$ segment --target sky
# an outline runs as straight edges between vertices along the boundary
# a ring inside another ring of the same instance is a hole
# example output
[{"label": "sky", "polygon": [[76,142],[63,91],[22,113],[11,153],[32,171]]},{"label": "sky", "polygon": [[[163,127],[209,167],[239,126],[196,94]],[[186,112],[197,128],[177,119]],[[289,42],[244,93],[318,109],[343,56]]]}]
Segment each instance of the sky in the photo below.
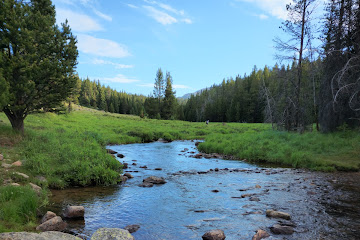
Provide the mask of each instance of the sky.
[{"label": "sky", "polygon": [[251,73],[255,64],[260,69],[267,65],[271,67],[276,63],[273,39],[283,34],[279,27],[286,17],[286,5],[290,0],[53,0],[56,9],[58,25],[67,19],[74,35],[77,35],[79,56],[76,70],[80,78],[88,78],[92,80],[100,80],[101,84],[117,90],[133,94],[142,94],[147,96],[152,93],[157,70],[161,68],[163,72],[170,72],[177,97],[220,83],[225,79]]}]

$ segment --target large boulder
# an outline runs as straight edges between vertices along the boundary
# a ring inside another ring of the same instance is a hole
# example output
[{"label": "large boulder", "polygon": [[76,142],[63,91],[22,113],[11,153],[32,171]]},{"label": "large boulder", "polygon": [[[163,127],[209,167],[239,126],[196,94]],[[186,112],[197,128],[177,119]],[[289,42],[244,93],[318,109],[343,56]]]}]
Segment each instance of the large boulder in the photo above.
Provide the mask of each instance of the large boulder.
[{"label": "large boulder", "polygon": [[52,218],[38,226],[36,229],[38,231],[43,231],[41,232],[50,231],[62,231],[66,229],[67,225],[68,224],[64,222],[61,217],[57,216],[53,218]]},{"label": "large boulder", "polygon": [[151,176],[143,180],[144,183],[161,184],[165,184],[166,182],[164,178],[162,177]]},{"label": "large boulder", "polygon": [[67,206],[63,213],[63,216],[66,218],[84,218],[85,210],[86,209],[82,206]]},{"label": "large boulder", "polygon": [[100,228],[92,235],[91,240],[135,240],[135,239],[127,230],[115,228]]},{"label": "large boulder", "polygon": [[292,219],[291,218],[290,214],[284,212],[276,211],[269,209],[267,210],[266,211],[266,215],[267,217],[278,218],[282,218],[288,220]]},{"label": "large boulder", "polygon": [[216,230],[212,230],[205,233],[202,237],[203,240],[224,240],[226,238],[223,230],[219,229],[214,229]]},{"label": "large boulder", "polygon": [[52,231],[48,231],[48,232],[35,233],[25,232],[18,232],[4,233],[0,233],[0,240],[51,240],[81,240],[81,238],[65,233]]}]

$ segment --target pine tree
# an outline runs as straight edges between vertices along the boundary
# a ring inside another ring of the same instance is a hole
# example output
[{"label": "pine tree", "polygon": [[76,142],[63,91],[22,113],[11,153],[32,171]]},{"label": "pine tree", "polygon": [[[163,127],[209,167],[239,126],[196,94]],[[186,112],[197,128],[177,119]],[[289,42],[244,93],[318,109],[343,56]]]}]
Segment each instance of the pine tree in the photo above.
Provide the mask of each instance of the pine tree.
[{"label": "pine tree", "polygon": [[0,46],[1,68],[4,79],[9,88],[9,99],[3,110],[12,124],[13,129],[23,132],[24,128],[24,120],[28,114],[37,109],[54,107],[58,105],[69,96],[76,82],[74,71],[78,54],[76,46],[76,39],[72,34],[67,22],[61,25],[61,29],[55,24],[55,9],[50,0],[33,0],[29,1],[3,0],[0,3]]},{"label": "pine tree", "polygon": [[159,68],[156,74],[156,76],[155,80],[153,93],[154,97],[158,100],[158,109],[161,110],[161,102],[164,96],[165,82],[162,70]]},{"label": "pine tree", "polygon": [[175,117],[176,104],[175,91],[173,91],[172,86],[172,78],[170,74],[170,72],[166,72],[166,79],[165,96],[163,100],[161,116],[164,119],[171,119]]}]

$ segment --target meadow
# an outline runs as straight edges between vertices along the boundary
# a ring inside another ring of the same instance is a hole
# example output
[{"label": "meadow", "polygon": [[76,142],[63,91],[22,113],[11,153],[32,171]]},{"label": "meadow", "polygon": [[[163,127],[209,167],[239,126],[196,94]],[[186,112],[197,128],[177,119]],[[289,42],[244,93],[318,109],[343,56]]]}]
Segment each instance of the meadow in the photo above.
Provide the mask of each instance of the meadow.
[{"label": "meadow", "polygon": [[[23,161],[23,166],[6,170],[0,167],[0,184],[9,179],[21,183],[22,187],[0,186],[0,232],[14,230],[18,231],[33,229],[36,219],[36,209],[46,205],[46,192],[49,187],[59,189],[76,186],[107,185],[117,184],[120,180],[119,175],[122,171],[122,164],[106,152],[105,145],[135,143],[156,141],[160,138],[170,141],[175,140],[205,139],[199,146],[199,150],[204,152],[231,155],[237,159],[253,162],[273,163],[296,168],[307,168],[312,170],[331,171],[358,171],[360,166],[360,135],[358,131],[344,129],[338,132],[330,134],[322,134],[315,131],[301,134],[277,131],[273,131],[270,124],[214,123],[207,124],[170,120],[160,120],[141,118],[136,116],[113,114],[81,107],[76,107],[75,111],[66,114],[44,113],[30,114],[25,121],[25,132],[23,136],[13,132],[9,122],[4,114],[0,112],[0,150],[9,164],[18,160]],[[32,194],[28,186],[29,182],[40,185],[45,193],[39,196]],[[30,179],[19,179],[13,171],[20,171],[29,175]],[[13,196],[24,195],[23,201],[19,201]],[[45,177],[48,182],[40,182],[39,176]]]}]

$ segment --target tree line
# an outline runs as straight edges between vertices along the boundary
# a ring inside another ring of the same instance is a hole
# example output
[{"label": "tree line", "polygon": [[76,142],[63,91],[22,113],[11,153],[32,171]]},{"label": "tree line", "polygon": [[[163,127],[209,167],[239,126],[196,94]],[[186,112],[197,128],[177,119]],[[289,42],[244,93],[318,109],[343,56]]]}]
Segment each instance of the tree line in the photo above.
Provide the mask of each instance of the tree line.
[{"label": "tree line", "polygon": [[98,81],[80,80],[75,72],[78,54],[76,37],[72,35],[70,27],[66,22],[59,27],[55,20],[55,8],[50,0],[33,0],[27,1],[1,0],[0,8],[0,106],[10,121],[14,129],[23,132],[25,119],[28,114],[38,109],[49,109],[60,105],[64,100],[110,112],[143,116],[160,119],[177,119],[191,121],[250,122],[271,122],[275,128],[302,132],[316,123],[317,128],[324,132],[334,131],[341,126],[359,127],[360,120],[360,0],[328,0],[319,38],[323,41],[321,47],[314,47],[314,41],[318,27],[314,22],[314,10],[319,0],[295,0],[287,6],[288,17],[281,27],[288,37],[284,39],[274,38],[275,45],[278,52],[277,56],[280,61],[287,60],[289,64],[277,65],[258,70],[255,66],[250,75],[238,76],[224,80],[221,83],[192,96],[185,104],[177,100],[172,86],[173,80],[169,72],[164,73],[159,68],[156,74],[153,93],[147,97],[119,92],[104,86]]},{"label": "tree line", "polygon": [[297,0],[287,6],[288,18],[281,27],[289,38],[273,40],[278,51],[277,57],[280,61],[291,60],[289,65],[280,67],[276,64],[271,70],[267,67],[261,70],[254,69],[250,76],[231,78],[197,95],[191,97],[184,107],[186,121],[203,121],[207,119],[211,121],[262,122],[271,122],[275,128],[289,130],[304,131],[312,128],[312,124],[316,123],[317,129],[325,132],[334,131],[342,126],[353,127],[360,127],[360,0],[332,0],[327,3],[325,15],[323,19],[322,31],[319,37],[322,41],[322,45],[314,48],[315,33],[318,27],[314,22],[315,7],[319,1],[315,0]]},{"label": "tree line", "polygon": [[125,114],[129,114],[141,116],[143,117],[145,113],[144,108],[144,104],[146,97],[142,95],[132,94],[128,94],[124,92],[119,92],[113,89],[108,86],[106,87],[99,82],[101,81],[92,80],[92,81],[88,78],[82,80],[78,78],[76,85],[73,90],[71,96],[67,99],[71,110],[71,102],[87,107],[94,108],[99,110],[103,110],[107,112]]}]

